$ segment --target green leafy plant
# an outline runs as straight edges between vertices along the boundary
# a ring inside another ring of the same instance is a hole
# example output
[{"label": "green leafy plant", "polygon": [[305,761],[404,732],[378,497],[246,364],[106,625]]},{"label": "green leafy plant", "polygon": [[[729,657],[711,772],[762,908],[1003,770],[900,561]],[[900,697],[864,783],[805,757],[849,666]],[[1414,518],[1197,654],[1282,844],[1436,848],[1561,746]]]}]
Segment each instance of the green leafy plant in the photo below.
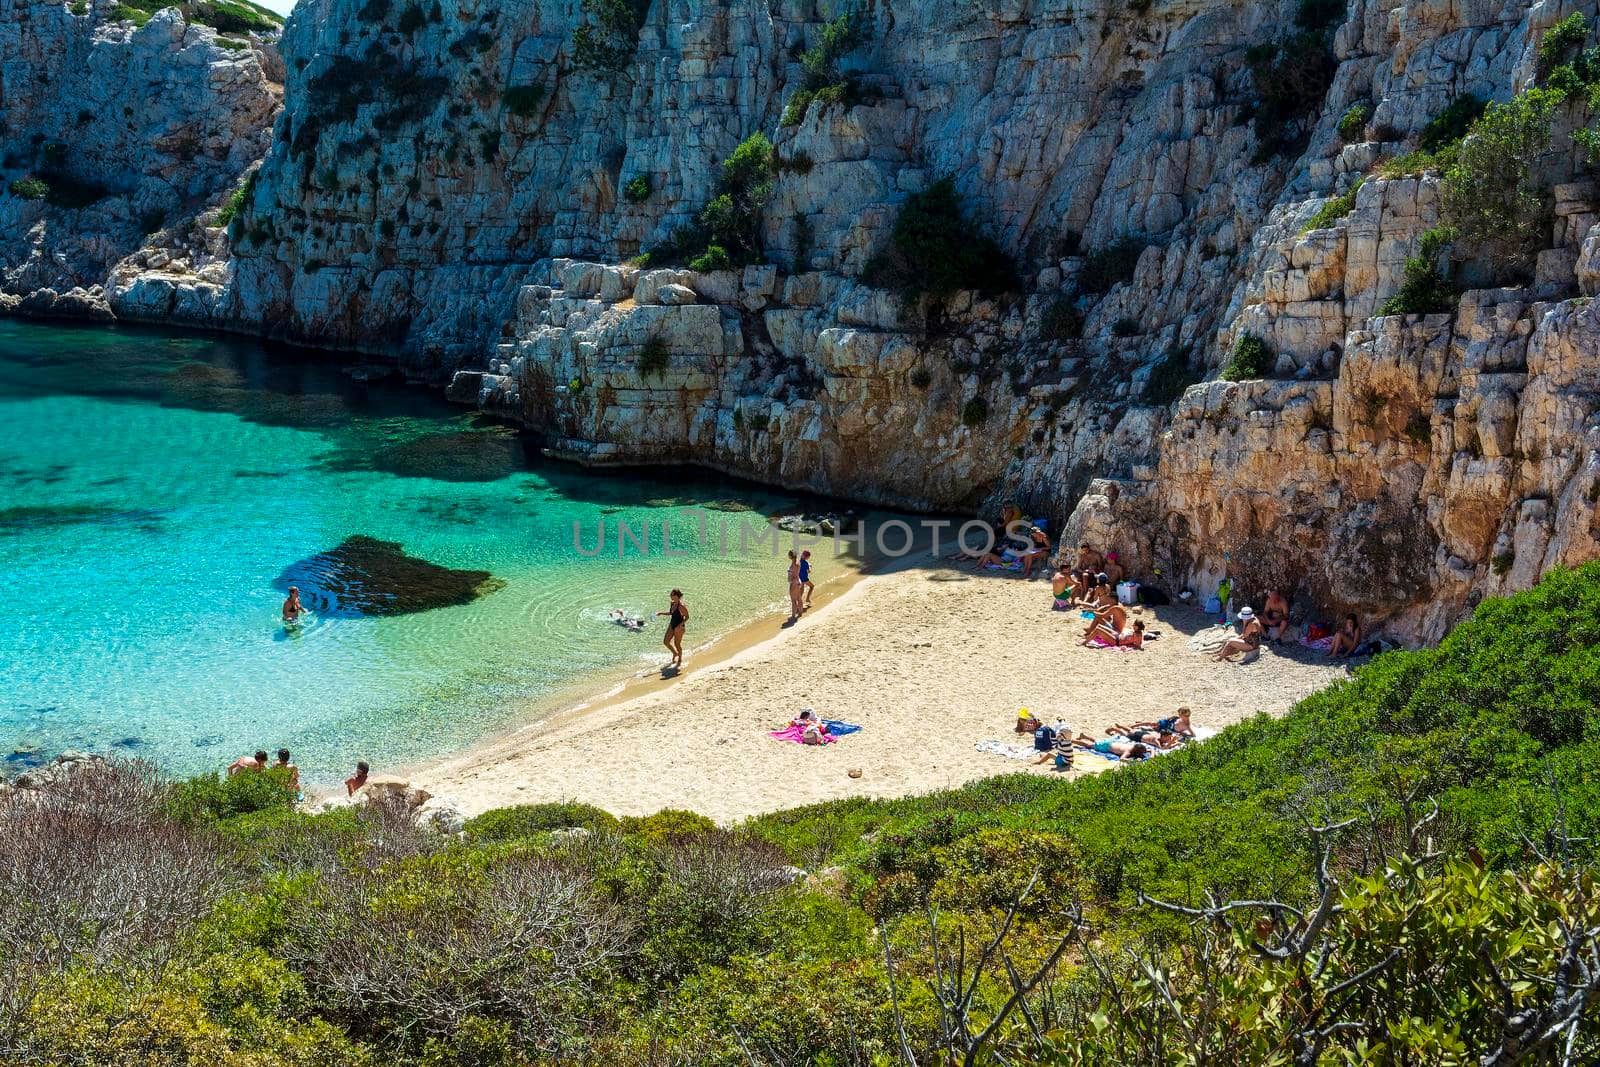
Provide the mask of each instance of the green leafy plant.
[{"label": "green leafy plant", "polygon": [[704,252],[690,261],[689,267],[698,272],[707,273],[734,269],[735,264],[725,248],[714,244],[708,246]]},{"label": "green leafy plant", "polygon": [[971,289],[989,297],[1019,288],[1014,263],[996,242],[980,233],[964,214],[951,177],[945,177],[905,199],[892,228],[888,247],[869,263],[866,276],[872,283],[897,290],[910,299],[924,294],[941,300],[958,290]]},{"label": "green leafy plant", "polygon": [[649,6],[649,0],[582,0],[582,9],[588,21],[575,31],[573,39],[573,65],[579,69],[604,74],[617,74],[627,66],[637,49],[639,33]]},{"label": "green leafy plant", "polygon": [[1118,284],[1131,281],[1135,273],[1140,257],[1148,243],[1136,238],[1123,238],[1111,244],[1095,250],[1087,256],[1078,276],[1079,287],[1086,293],[1105,293]]},{"label": "green leafy plant", "polygon": [[1330,198],[1324,204],[1302,228],[1302,233],[1315,229],[1326,228],[1349,214],[1354,208],[1357,195],[1365,179],[1357,179],[1345,193]]},{"label": "green leafy plant", "polygon": [[1271,371],[1275,357],[1262,339],[1253,334],[1245,333],[1240,335],[1236,341],[1229,363],[1225,366],[1220,375],[1223,380],[1236,381],[1263,378]]},{"label": "green leafy plant", "polygon": [[508,87],[502,91],[501,98],[508,111],[520,118],[528,118],[536,116],[547,94],[546,88],[541,84],[527,84]]},{"label": "green leafy plant", "polygon": [[1461,141],[1472,128],[1473,124],[1485,111],[1488,102],[1474,95],[1468,94],[1453,99],[1440,114],[1436,116],[1424,127],[1419,140],[1421,151],[1435,156],[1448,146],[1454,145]]},{"label": "green leafy plant", "polygon": [[50,186],[40,178],[34,177],[27,177],[11,181],[7,188],[12,196],[27,200],[43,200],[50,194]]},{"label": "green leafy plant", "polygon": [[611,814],[590,805],[572,802],[520,805],[490,810],[467,820],[462,829],[475,842],[502,842],[534,837],[556,829],[580,828],[592,831],[616,830],[618,822]]},{"label": "green leafy plant", "polygon": [[1549,28],[1541,38],[1537,53],[1537,74],[1540,79],[1547,78],[1555,69],[1575,58],[1589,33],[1588,19],[1580,12],[1574,11]]},{"label": "green leafy plant", "polygon": [[1140,333],[1140,327],[1137,320],[1125,317],[1117,319],[1112,325],[1111,330],[1113,336],[1119,338],[1126,338],[1135,336]]},{"label": "green leafy plant", "polygon": [[961,411],[961,420],[963,425],[970,428],[975,428],[981,426],[987,421],[989,414],[989,407],[986,401],[981,397],[974,397],[966,402]]},{"label": "green leafy plant", "polygon": [[258,173],[252,172],[250,176],[234,190],[217,210],[215,218],[217,225],[228,226],[238,217],[247,212],[253,199]]},{"label": "green leafy plant", "polygon": [[1146,380],[1143,396],[1146,402],[1160,406],[1170,405],[1180,398],[1189,387],[1200,380],[1190,363],[1190,351],[1186,347],[1169,351],[1160,363],[1155,366]]},{"label": "green leafy plant", "polygon": [[1522,93],[1505,103],[1490,103],[1460,147],[1457,162],[1446,171],[1441,188],[1441,213],[1463,240],[1514,272],[1526,270],[1542,243],[1550,207],[1541,178],[1534,170],[1534,161],[1549,146],[1552,112],[1561,97],[1550,89],[1534,89]]},{"label": "green leafy plant", "polygon": [[1039,319],[1039,337],[1044,340],[1057,342],[1075,340],[1081,337],[1083,325],[1083,315],[1077,309],[1073,301],[1066,297],[1058,297],[1045,310]]},{"label": "green leafy plant", "polygon": [[640,377],[653,375],[659,377],[668,369],[670,362],[670,352],[664,340],[657,336],[652,336],[644,342],[637,364]]},{"label": "green leafy plant", "polygon": [[624,196],[630,203],[640,203],[647,200],[652,190],[650,176],[646,174],[638,174],[624,186]]},{"label": "green leafy plant", "polygon": [[1365,101],[1358,101],[1350,106],[1343,114],[1338,124],[1338,132],[1342,140],[1348,143],[1359,142],[1364,134],[1365,128],[1372,114],[1371,105]]}]

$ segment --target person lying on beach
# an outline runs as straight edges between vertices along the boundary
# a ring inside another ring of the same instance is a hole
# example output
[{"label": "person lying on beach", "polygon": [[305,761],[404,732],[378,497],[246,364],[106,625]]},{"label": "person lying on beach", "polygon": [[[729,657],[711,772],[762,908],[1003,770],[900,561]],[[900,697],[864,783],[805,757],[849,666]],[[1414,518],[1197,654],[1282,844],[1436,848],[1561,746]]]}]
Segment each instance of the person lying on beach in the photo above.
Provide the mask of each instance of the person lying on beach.
[{"label": "person lying on beach", "polygon": [[1264,630],[1260,621],[1255,615],[1252,608],[1246,606],[1240,610],[1238,617],[1241,627],[1239,635],[1228,639],[1223,645],[1214,658],[1219,661],[1229,659],[1238,653],[1260,650],[1264,635]]},{"label": "person lying on beach", "polygon": [[978,520],[988,527],[989,535],[986,547],[975,551],[963,547],[958,554],[959,559],[966,561],[976,561],[979,567],[984,566],[984,561],[995,555],[998,547],[1002,544],[1011,525],[1021,519],[1021,510],[1009,504],[1003,507],[997,521]]},{"label": "person lying on beach", "polygon": [[369,764],[365,761],[358,761],[355,774],[345,780],[348,795],[352,796],[367,783],[369,772]]},{"label": "person lying on beach", "polygon": [[287,597],[282,607],[282,618],[285,623],[295,623],[306,612],[301,602],[299,590],[294,586],[290,586]]},{"label": "person lying on beach", "polygon": [[826,743],[825,739],[830,735],[826,723],[814,716],[811,710],[802,710],[797,718],[791,721],[789,725],[793,727],[797,726],[801,728],[801,739],[803,744],[818,745]]},{"label": "person lying on beach", "polygon": [[1112,755],[1126,759],[1145,759],[1151,750],[1144,743],[1131,741],[1121,738],[1108,738],[1096,740],[1085,736],[1079,736],[1072,741],[1076,747],[1090,750],[1103,755]]},{"label": "person lying on beach", "polygon": [[1115,724],[1106,732],[1127,735],[1137,729],[1154,729],[1160,732],[1171,732],[1187,738],[1195,736],[1190,720],[1190,708],[1181,707],[1171,716],[1151,721],[1137,722],[1127,726]]},{"label": "person lying on beach", "polygon": [[1339,630],[1335,633],[1328,654],[1329,658],[1343,659],[1350,657],[1361,644],[1362,632],[1359,621],[1355,614],[1347,614]]},{"label": "person lying on beach", "polygon": [[1268,594],[1262,613],[1262,621],[1267,639],[1280,644],[1289,626],[1290,602],[1277,590],[1271,590]]},{"label": "person lying on beach", "polygon": [[1108,737],[1120,737],[1132,741],[1143,743],[1159,749],[1168,750],[1178,747],[1185,742],[1185,738],[1175,732],[1158,730],[1153,727],[1133,727],[1128,729],[1108,728],[1106,732]]},{"label": "person lying on beach", "polygon": [[253,757],[241,757],[233,762],[227,769],[226,773],[230,777],[245,771],[261,771],[267,767],[268,755],[265,750],[258,750]]}]

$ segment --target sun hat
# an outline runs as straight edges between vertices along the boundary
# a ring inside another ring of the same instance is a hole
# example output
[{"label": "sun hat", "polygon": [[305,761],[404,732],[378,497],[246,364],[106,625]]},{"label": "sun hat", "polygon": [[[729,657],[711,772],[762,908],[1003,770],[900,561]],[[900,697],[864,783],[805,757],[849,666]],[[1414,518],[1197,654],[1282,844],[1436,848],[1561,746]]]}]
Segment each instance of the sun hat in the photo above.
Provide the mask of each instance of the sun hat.
[{"label": "sun hat", "polygon": [[1017,715],[1018,719],[1027,719],[1033,717],[1029,708],[1025,707],[1019,707]]},{"label": "sun hat", "polygon": [[1244,606],[1238,613],[1238,618],[1247,620],[1253,618],[1255,614],[1252,608],[1248,606]]}]

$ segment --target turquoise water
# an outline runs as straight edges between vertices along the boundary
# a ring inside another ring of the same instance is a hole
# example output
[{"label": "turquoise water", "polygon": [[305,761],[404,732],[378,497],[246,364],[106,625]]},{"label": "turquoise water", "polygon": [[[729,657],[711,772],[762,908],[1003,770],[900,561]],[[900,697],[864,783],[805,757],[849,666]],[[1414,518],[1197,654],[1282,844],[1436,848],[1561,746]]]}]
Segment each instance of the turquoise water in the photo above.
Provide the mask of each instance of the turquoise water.
[{"label": "turquoise water", "polygon": [[[665,607],[668,588],[682,585],[693,610],[689,648],[783,597],[783,570],[774,560],[694,550],[692,506],[711,504],[713,521],[743,522],[742,507],[768,512],[792,501],[738,483],[590,473],[538,459],[517,432],[447,406],[426,390],[395,384],[362,384],[320,360],[236,340],[0,321],[0,562],[6,578],[6,624],[0,631],[0,752],[14,769],[65,748],[144,755],[177,774],[217,768],[243,752],[289,746],[309,782],[336,781],[361,757],[382,768],[448,753],[527,719],[530,705],[601,674],[662,664],[661,620],[636,635],[606,621],[612,607],[647,615]],[[278,621],[286,570],[356,534],[402,543],[406,553],[449,568],[487,571],[505,584],[466,604],[383,618],[337,611],[322,591],[306,589],[313,618],[295,633]],[[672,525],[674,547],[691,546],[687,557],[606,553],[587,559],[573,552],[574,520],[590,550],[600,520]]]}]

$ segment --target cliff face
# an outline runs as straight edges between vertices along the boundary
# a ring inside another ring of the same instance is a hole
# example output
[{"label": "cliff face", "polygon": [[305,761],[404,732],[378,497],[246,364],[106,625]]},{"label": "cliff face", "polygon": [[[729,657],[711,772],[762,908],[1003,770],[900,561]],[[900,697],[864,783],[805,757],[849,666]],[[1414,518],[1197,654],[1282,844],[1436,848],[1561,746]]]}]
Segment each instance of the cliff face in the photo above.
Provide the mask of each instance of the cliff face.
[{"label": "cliff face", "polygon": [[[990,2],[957,6],[894,0],[865,5],[833,77],[854,79],[846,101],[790,108],[830,14],[808,0],[655,0],[611,70],[580,64],[580,27],[598,24],[575,0],[500,3],[304,0],[281,37],[284,108],[274,125],[192,174],[179,200],[217,202],[270,139],[245,207],[226,232],[209,215],[132,253],[112,241],[73,280],[109,273],[106,304],[120,317],[240,329],[398,355],[415,375],[452,381],[452,395],[537,428],[559,453],[591,463],[696,462],[777,483],[922,508],[970,507],[1010,497],[1065,524],[1067,536],[1107,540],[1171,584],[1232,573],[1252,595],[1278,583],[1329,608],[1357,608],[1405,637],[1436,637],[1477,595],[1525,585],[1543,568],[1593,554],[1592,313],[1572,297],[1593,278],[1595,198],[1572,151],[1543,161],[1559,200],[1534,286],[1471,290],[1443,315],[1374,317],[1439,214],[1437,176],[1382,177],[1374,164],[1407,151],[1453,100],[1508,97],[1532,78],[1539,39],[1562,11],[1551,4],[1366,1],[1318,16],[1319,4]],[[936,307],[864,282],[905,198],[948,174],[972,219],[1022,266],[1021,294],[993,300],[963,291]],[[630,259],[669,242],[717,193],[721,162],[752,132],[771,137],[779,167],[756,227],[767,264],[738,270],[639,269]],[[236,87],[274,57],[260,48],[220,61],[210,48],[203,68],[231,117],[256,98]],[[1243,336],[1257,337],[1274,358],[1260,381],[1186,383],[1213,376]],[[97,28],[84,44],[128,55],[140,33]],[[1332,58],[1306,45],[1302,30],[1320,16],[1332,21]],[[1312,215],[1341,192],[1354,202],[1345,217],[1307,231]],[[64,115],[64,95],[43,90],[33,108]],[[1340,135],[1340,119],[1359,101],[1370,114]],[[66,8],[39,4],[37,18],[66,26]],[[11,275],[13,292],[41,286],[43,275]],[[1262,104],[1266,78],[1294,105]],[[197,34],[164,14],[172,42]],[[86,225],[51,223],[85,243]]]},{"label": "cliff face", "polygon": [[0,307],[45,314],[109,315],[103,287],[111,268],[153,235],[171,229],[168,239],[184,255],[182,231],[195,213],[237,184],[240,174],[267,152],[270,125],[281,101],[271,46],[259,41],[221,41],[214,28],[186,23],[176,9],[156,14],[143,27],[109,18],[112,4],[0,0],[0,187]]}]

